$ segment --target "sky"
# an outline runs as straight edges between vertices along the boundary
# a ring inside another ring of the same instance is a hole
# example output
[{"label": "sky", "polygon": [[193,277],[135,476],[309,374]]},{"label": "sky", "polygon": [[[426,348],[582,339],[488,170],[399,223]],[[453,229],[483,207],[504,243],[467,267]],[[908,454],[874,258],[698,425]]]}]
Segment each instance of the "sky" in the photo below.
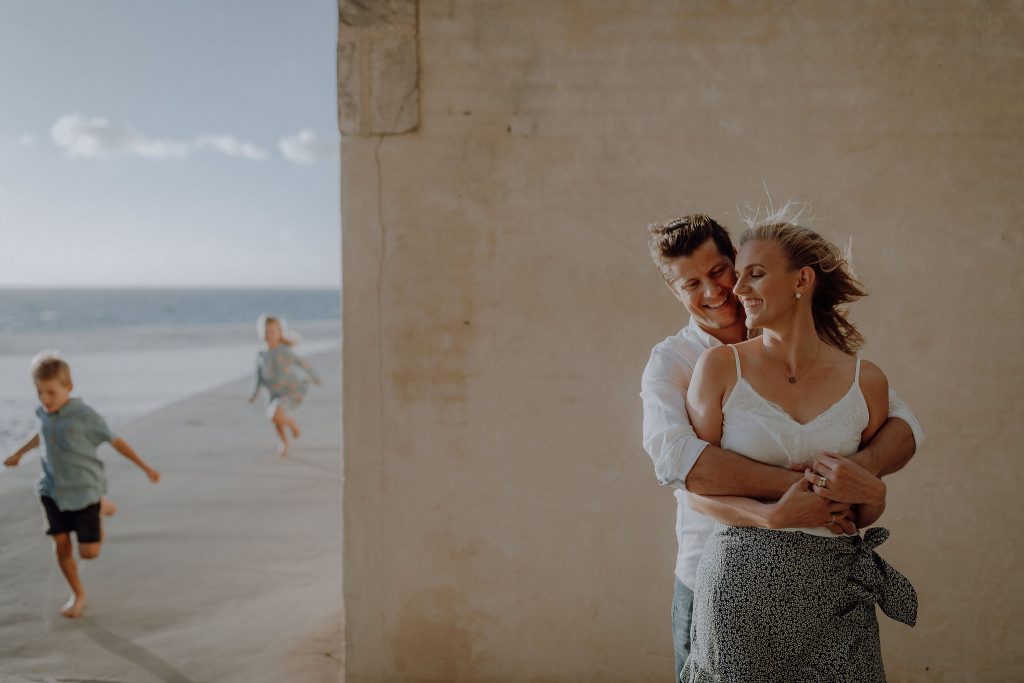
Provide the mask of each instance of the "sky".
[{"label": "sky", "polygon": [[0,0],[0,287],[145,286],[339,287],[339,172],[335,66],[337,0]]}]

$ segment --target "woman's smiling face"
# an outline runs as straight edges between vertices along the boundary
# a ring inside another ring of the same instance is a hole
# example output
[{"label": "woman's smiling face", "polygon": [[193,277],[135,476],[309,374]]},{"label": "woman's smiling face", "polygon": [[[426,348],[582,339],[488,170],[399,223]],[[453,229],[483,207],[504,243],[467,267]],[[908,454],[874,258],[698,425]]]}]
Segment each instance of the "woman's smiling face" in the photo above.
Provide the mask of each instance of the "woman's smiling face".
[{"label": "woman's smiling face", "polygon": [[761,240],[751,240],[741,246],[738,253],[736,266],[739,277],[733,290],[745,310],[747,328],[769,328],[773,320],[792,311],[796,302],[795,294],[798,288],[799,271],[791,270],[788,260],[782,249],[774,244]]}]

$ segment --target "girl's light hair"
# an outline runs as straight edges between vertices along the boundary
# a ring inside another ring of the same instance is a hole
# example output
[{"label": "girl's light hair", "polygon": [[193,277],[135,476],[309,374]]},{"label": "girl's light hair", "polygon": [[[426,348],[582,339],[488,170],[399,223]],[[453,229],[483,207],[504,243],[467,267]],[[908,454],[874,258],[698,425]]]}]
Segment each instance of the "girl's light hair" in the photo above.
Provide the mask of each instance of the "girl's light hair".
[{"label": "girl's light hair", "polygon": [[299,340],[299,334],[289,331],[285,319],[266,313],[262,313],[257,320],[257,335],[260,340],[265,340],[266,327],[268,323],[277,323],[281,332],[281,343],[290,347],[295,345]]},{"label": "girl's light hair", "polygon": [[814,323],[817,334],[823,341],[848,354],[855,354],[864,344],[864,337],[846,317],[846,305],[867,295],[867,291],[856,278],[849,263],[850,245],[843,250],[816,232],[797,224],[797,219],[809,220],[809,204],[789,202],[778,209],[748,211],[744,219],[748,227],[739,240],[741,246],[750,241],[764,241],[778,246],[785,255],[793,272],[807,266],[815,271],[815,281],[811,304]]}]

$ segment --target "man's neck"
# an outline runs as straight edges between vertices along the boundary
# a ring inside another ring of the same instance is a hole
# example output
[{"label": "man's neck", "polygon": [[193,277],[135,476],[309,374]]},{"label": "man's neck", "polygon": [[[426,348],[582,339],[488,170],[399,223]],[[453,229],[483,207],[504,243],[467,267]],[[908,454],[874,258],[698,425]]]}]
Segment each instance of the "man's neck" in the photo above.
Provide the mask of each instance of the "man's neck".
[{"label": "man's neck", "polygon": [[739,321],[728,328],[712,329],[708,329],[702,326],[700,328],[723,344],[735,344],[745,340],[747,330],[743,321]]}]

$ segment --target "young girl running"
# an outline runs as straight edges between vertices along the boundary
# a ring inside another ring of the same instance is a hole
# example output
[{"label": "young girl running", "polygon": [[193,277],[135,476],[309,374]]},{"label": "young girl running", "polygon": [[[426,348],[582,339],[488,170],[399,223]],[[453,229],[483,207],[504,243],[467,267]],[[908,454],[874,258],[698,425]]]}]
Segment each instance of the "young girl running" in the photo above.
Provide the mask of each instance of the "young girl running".
[{"label": "young girl running", "polygon": [[[257,324],[259,337],[265,340],[268,349],[258,352],[255,376],[249,402],[255,401],[261,387],[266,387],[268,394],[268,417],[273,423],[281,442],[278,448],[278,455],[287,457],[289,445],[286,429],[290,430],[293,438],[299,438],[300,431],[294,419],[287,411],[297,409],[306,394],[310,380],[319,386],[320,381],[317,373],[307,362],[292,351],[291,347],[295,342],[285,336],[283,323],[280,319],[265,314],[260,316]],[[295,366],[304,372],[299,374]]]}]

